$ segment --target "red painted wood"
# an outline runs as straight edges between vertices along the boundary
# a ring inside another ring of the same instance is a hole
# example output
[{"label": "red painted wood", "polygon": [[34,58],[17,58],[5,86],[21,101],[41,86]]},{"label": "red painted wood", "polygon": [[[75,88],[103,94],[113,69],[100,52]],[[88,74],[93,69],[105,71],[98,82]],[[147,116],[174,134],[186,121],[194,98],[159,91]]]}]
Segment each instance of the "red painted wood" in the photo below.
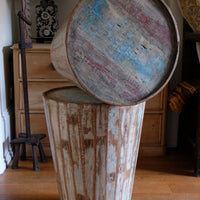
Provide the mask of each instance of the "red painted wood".
[{"label": "red painted wood", "polygon": [[132,105],[146,100],[154,95],[163,88],[171,76],[176,66],[179,53],[179,37],[175,21],[171,13],[163,1],[153,0],[81,0],[71,16],[63,27],[62,27],[52,43],[51,50],[52,61],[57,71],[73,82],[79,87],[93,95],[99,99],[107,103],[117,105]]}]

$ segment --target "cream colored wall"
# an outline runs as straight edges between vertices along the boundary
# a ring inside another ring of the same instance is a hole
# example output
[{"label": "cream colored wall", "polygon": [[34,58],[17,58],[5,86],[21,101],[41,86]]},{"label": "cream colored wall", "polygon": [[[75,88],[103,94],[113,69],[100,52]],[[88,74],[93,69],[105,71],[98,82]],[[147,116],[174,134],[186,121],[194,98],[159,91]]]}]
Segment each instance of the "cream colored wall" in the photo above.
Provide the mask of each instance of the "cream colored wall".
[{"label": "cream colored wall", "polygon": [[10,58],[9,56],[11,52],[10,49],[10,45],[12,45],[12,18],[13,0],[1,0],[0,3],[0,11],[1,15],[0,22],[0,30],[1,28],[0,35],[0,174],[4,172],[6,168],[6,165],[10,162],[11,158],[11,154],[12,154],[10,146],[11,132],[11,126],[12,110],[13,110],[11,101],[10,90],[11,85],[10,84],[12,75],[11,74],[11,70]]}]

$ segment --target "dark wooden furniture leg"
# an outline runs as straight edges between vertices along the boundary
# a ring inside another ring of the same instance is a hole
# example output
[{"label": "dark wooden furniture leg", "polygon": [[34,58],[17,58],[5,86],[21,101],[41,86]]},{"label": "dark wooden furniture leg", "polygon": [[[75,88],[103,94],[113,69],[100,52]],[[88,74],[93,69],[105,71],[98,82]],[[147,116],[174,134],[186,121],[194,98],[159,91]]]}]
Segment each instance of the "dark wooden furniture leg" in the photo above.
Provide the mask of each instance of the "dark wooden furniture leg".
[{"label": "dark wooden furniture leg", "polygon": [[200,130],[196,131],[199,132],[197,134],[196,145],[196,149],[195,164],[195,175],[198,177],[200,177],[200,144],[199,146],[200,142]]},{"label": "dark wooden furniture leg", "polygon": [[11,141],[11,145],[15,145],[15,151],[13,163],[11,167],[13,168],[11,169],[16,169],[18,168],[18,164],[19,156],[20,146],[21,144],[24,145],[26,144],[26,138],[15,138],[17,139],[14,139]]},{"label": "dark wooden furniture leg", "polygon": [[200,177],[200,93],[198,93],[197,110],[197,116],[196,114],[197,118],[196,129],[196,134],[195,149],[195,172],[194,170],[195,176]]},{"label": "dark wooden furniture leg", "polygon": [[36,150],[36,145],[39,149],[39,151],[41,159],[42,162],[46,162],[47,160],[45,153],[44,153],[42,145],[40,140],[47,136],[45,135],[47,134],[34,134],[29,136],[31,137],[26,137],[26,134],[24,133],[20,133],[18,138],[12,140],[11,143],[12,145],[16,145],[15,155],[14,158],[12,166],[13,169],[17,169],[18,167],[18,161],[19,157],[20,145],[22,145],[22,148],[21,157],[24,161],[26,158],[26,145],[31,145],[32,147],[33,166],[33,170],[38,171],[40,170],[39,163],[38,165],[38,160]]},{"label": "dark wooden furniture leg", "polygon": [[[26,160],[26,147],[25,142],[23,145],[22,143],[21,152],[21,160],[24,161]],[[20,133],[19,136],[21,138],[26,138],[26,134],[24,133]]]},{"label": "dark wooden furniture leg", "polygon": [[12,169],[17,169],[18,167],[19,153],[20,148],[20,144],[19,143],[15,145],[15,153],[12,165],[12,167],[11,165]]},{"label": "dark wooden furniture leg", "polygon": [[39,171],[40,169],[38,161],[36,152],[36,148],[35,145],[32,145],[32,150],[33,164],[33,170],[35,171]]},{"label": "dark wooden furniture leg", "polygon": [[21,149],[21,160],[24,161],[26,160],[26,145],[24,144],[22,144]]}]

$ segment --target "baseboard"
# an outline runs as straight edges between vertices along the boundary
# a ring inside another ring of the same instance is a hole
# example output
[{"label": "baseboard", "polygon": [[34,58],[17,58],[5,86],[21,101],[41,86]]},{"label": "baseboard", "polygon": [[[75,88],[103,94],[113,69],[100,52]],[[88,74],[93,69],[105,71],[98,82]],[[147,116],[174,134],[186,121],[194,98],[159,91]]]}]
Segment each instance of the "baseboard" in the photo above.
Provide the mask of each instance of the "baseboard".
[{"label": "baseboard", "polygon": [[1,139],[1,147],[0,151],[2,151],[3,152],[0,159],[0,174],[2,174],[6,169],[6,168],[11,161],[13,153],[12,150],[10,143],[11,139],[11,129],[12,125],[11,122],[14,116],[13,109],[13,105],[10,105],[9,107],[1,111],[0,115],[1,124],[2,126],[0,135]]},{"label": "baseboard", "polygon": [[4,161],[6,165],[7,166],[8,166],[12,159],[12,157],[13,153],[9,151],[5,154],[4,159]]},{"label": "baseboard", "polygon": [[164,146],[152,147],[144,146],[140,146],[139,153],[139,157],[143,157],[147,156],[151,157],[158,156],[164,156],[166,153],[166,147]]},{"label": "baseboard", "polygon": [[3,174],[5,172],[6,168],[6,163],[4,162],[4,158],[1,158],[0,161],[0,174]]},{"label": "baseboard", "polygon": [[[14,125],[14,107],[12,103],[11,106],[10,104],[4,112],[3,110],[4,126],[4,130],[6,131],[5,135],[6,133],[6,138],[8,138],[8,142],[9,141],[7,145],[8,145],[8,153],[7,151],[5,156],[4,154],[4,157],[8,157],[6,155],[8,154],[11,155],[11,158],[13,154],[12,149],[10,143],[11,139],[11,135],[13,135],[12,131],[13,131],[14,133],[14,129],[12,130],[12,128]],[[6,163],[8,163],[7,161]]]}]

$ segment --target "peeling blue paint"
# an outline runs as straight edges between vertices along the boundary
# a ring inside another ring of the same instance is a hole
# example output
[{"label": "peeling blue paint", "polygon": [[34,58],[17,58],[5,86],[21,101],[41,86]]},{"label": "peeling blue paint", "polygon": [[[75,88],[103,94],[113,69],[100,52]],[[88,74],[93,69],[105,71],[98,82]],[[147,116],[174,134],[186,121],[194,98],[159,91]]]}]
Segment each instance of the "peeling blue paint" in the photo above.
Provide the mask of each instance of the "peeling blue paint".
[{"label": "peeling blue paint", "polygon": [[116,168],[117,159],[116,154],[116,147],[110,145],[108,148],[107,163],[107,173],[110,173],[115,172]]},{"label": "peeling blue paint", "polygon": [[108,115],[110,122],[109,120],[108,129],[109,133],[111,130],[111,132],[114,136],[114,137],[117,141],[118,135],[118,126],[116,124],[118,118],[119,120],[119,113],[116,109],[116,112],[115,110],[111,110],[109,113],[109,117]]},{"label": "peeling blue paint", "polygon": [[[89,36],[96,41],[101,40],[105,40],[107,44],[108,48],[113,50],[106,52],[107,55],[116,62],[117,62],[122,66],[126,67],[126,63],[128,63],[132,66],[132,70],[140,75],[142,80],[149,80],[155,77],[155,70],[158,73],[164,73],[160,69],[165,65],[167,61],[163,58],[157,56],[151,49],[152,48],[147,47],[140,43],[136,45],[134,41],[139,41],[141,34],[136,27],[127,27],[127,22],[123,17],[121,21],[121,18],[117,19],[112,16],[108,15],[109,17],[104,13],[109,10],[109,6],[105,0],[98,0],[90,3],[87,7],[82,9],[82,15],[88,17],[82,19],[81,26],[84,31],[86,31]],[[121,34],[121,30],[119,31],[117,30],[121,28],[122,30],[126,29],[125,35]]]}]

